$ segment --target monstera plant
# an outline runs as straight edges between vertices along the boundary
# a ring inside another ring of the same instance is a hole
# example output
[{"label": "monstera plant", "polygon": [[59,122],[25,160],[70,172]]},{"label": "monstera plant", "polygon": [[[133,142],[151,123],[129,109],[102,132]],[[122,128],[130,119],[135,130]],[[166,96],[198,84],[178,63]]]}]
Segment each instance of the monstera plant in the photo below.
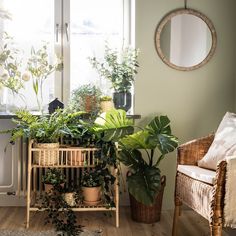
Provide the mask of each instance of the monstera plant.
[{"label": "monstera plant", "polygon": [[[160,162],[164,158],[167,153],[174,151],[178,144],[177,138],[171,133],[170,122],[169,118],[166,116],[156,116],[149,124],[140,131],[132,134],[125,137],[120,140],[121,151],[119,156],[119,160],[125,165],[128,166],[130,174],[127,177],[128,186],[130,194],[139,202],[143,203],[145,205],[149,205],[153,204],[156,196],[160,187],[161,180],[161,175],[159,167]],[[154,153],[157,148],[158,152]]]}]

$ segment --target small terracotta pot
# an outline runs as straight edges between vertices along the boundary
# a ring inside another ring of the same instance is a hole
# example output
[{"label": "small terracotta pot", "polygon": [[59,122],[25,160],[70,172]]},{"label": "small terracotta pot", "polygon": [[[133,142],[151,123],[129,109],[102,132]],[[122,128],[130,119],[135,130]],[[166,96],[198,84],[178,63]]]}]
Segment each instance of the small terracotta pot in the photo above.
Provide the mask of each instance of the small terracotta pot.
[{"label": "small terracotta pot", "polygon": [[[50,193],[53,188],[53,185],[51,184],[44,183],[46,184],[44,184],[45,190],[46,193]],[[60,184],[63,189],[64,187],[64,183],[63,183],[61,184]]]},{"label": "small terracotta pot", "polygon": [[94,205],[98,204],[101,200],[101,186],[97,186],[99,187],[82,187],[82,191],[84,199],[84,203],[90,205]]}]

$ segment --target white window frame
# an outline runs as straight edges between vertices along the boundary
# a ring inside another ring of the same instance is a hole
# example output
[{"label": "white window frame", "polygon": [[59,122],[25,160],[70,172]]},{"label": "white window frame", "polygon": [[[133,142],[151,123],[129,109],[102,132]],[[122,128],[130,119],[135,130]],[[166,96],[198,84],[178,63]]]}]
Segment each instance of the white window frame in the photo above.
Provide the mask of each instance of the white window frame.
[{"label": "white window frame", "polygon": [[[55,52],[59,57],[63,58],[63,68],[62,72],[56,72],[55,77],[55,97],[59,98],[67,106],[70,96],[70,37],[70,0],[54,0],[55,4],[55,28],[54,32],[55,34]],[[133,25],[134,21],[134,10],[133,12],[135,0],[123,0],[123,37],[124,39],[123,46],[130,44],[134,46],[134,29]]]}]

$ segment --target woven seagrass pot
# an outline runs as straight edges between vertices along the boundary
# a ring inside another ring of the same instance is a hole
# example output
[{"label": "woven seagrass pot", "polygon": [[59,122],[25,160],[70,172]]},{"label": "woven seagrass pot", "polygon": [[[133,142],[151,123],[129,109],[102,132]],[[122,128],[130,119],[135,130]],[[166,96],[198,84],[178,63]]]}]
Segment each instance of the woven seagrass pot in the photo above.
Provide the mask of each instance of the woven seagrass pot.
[{"label": "woven seagrass pot", "polygon": [[113,101],[102,101],[100,102],[101,112],[106,112],[111,110],[114,109],[114,105]]},{"label": "woven seagrass pot", "polygon": [[59,159],[59,153],[57,149],[59,148],[59,143],[34,143],[33,146],[34,148],[38,148],[39,150],[40,151],[35,151],[33,155],[34,155],[34,162],[35,164],[46,165],[44,166],[50,165],[54,165],[58,163]]},{"label": "woven seagrass pot", "polygon": [[139,202],[130,194],[129,193],[130,198],[131,216],[131,218],[135,221],[149,224],[154,223],[160,221],[161,214],[162,202],[164,190],[164,188],[166,184],[166,176],[162,176],[161,179],[161,188],[157,195],[156,199],[153,205],[149,206],[143,204]]}]

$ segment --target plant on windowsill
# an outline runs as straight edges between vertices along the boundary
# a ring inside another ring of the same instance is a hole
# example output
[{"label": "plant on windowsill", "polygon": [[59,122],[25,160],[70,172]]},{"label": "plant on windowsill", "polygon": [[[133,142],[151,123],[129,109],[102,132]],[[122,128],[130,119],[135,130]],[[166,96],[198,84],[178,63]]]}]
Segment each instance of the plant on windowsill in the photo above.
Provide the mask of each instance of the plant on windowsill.
[{"label": "plant on windowsill", "polygon": [[48,51],[48,45],[46,42],[40,49],[36,50],[32,46],[31,52],[31,56],[28,60],[27,65],[27,71],[29,71],[25,73],[31,74],[32,80],[32,84],[34,92],[36,96],[38,108],[40,113],[43,114],[43,85],[45,81],[48,77],[51,74],[56,71],[60,71],[64,68],[62,62],[57,59],[55,63],[50,63],[50,61]]},{"label": "plant on windowsill", "polygon": [[86,85],[82,85],[76,89],[73,90],[71,99],[69,103],[69,109],[71,110],[84,111],[91,114],[92,117],[96,116],[98,113],[100,108],[99,107],[99,99],[102,93],[100,89],[94,85],[90,84],[84,84]]},{"label": "plant on windowsill", "polygon": [[137,74],[137,67],[139,67],[139,64],[137,60],[139,50],[128,47],[124,48],[120,53],[118,50],[112,50],[106,43],[104,57],[102,62],[95,57],[90,57],[89,60],[93,68],[95,68],[100,76],[110,81],[114,90],[113,96],[113,100],[115,105],[115,108],[119,109],[123,109],[127,111],[131,108],[131,95],[130,91],[132,86],[135,79],[135,75]]},{"label": "plant on windowsill", "polygon": [[111,96],[102,96],[100,99],[100,104],[101,112],[106,112],[114,108],[114,104]]},{"label": "plant on windowsill", "polygon": [[[3,44],[0,48],[0,86],[2,101],[2,105],[5,105],[7,110],[12,111],[16,110],[16,106],[14,103],[17,96],[21,99],[25,107],[26,103],[24,95],[20,93],[20,90],[24,88],[24,82],[26,82],[25,78],[21,73],[20,69],[21,65],[21,61],[19,58],[19,51],[15,46],[13,40],[12,36],[11,38],[6,32],[3,35]],[[7,93],[7,91],[9,91],[12,93]]]}]

